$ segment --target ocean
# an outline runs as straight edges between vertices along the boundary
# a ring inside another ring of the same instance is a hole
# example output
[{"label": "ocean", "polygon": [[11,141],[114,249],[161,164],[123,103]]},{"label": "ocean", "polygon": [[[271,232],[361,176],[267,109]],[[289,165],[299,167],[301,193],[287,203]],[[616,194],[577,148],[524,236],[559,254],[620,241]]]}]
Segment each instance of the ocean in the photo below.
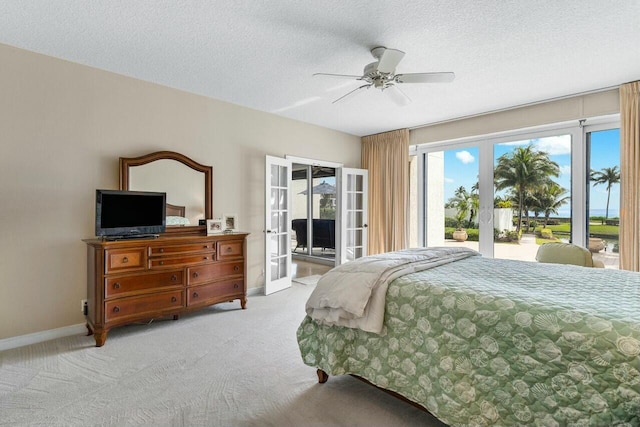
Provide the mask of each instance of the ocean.
[{"label": "ocean", "polygon": [[[551,215],[550,218],[566,218],[570,217],[571,213],[570,209],[559,209],[557,215]],[[604,217],[607,209],[589,209],[589,217]],[[608,218],[619,218],[619,209],[611,208],[609,210]]]}]

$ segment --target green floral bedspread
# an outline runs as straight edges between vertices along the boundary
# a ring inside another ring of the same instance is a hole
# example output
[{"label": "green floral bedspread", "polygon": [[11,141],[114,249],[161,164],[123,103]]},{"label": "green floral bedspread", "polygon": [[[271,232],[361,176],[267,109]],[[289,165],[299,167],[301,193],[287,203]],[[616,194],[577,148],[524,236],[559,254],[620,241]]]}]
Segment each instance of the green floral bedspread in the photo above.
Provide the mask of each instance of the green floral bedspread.
[{"label": "green floral bedspread", "polygon": [[306,316],[296,334],[304,363],[333,375],[356,374],[381,387],[392,390],[420,404],[445,423],[455,426],[511,425],[560,426],[640,426],[640,274],[622,271],[471,257],[461,261],[401,277],[390,284],[387,294],[384,336],[347,328],[319,325]]}]

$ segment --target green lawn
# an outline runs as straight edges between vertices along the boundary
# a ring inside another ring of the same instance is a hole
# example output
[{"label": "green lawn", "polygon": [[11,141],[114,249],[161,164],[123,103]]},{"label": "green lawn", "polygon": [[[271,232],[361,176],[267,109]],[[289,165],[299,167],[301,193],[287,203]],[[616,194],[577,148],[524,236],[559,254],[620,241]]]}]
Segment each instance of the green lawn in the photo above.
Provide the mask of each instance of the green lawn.
[{"label": "green lawn", "polygon": [[[617,238],[619,235],[619,226],[607,225],[594,224],[590,224],[589,229],[589,233],[600,236],[609,236]],[[558,225],[548,225],[547,228],[551,229],[554,234],[563,234],[568,235],[570,232],[570,223],[562,223]]]}]

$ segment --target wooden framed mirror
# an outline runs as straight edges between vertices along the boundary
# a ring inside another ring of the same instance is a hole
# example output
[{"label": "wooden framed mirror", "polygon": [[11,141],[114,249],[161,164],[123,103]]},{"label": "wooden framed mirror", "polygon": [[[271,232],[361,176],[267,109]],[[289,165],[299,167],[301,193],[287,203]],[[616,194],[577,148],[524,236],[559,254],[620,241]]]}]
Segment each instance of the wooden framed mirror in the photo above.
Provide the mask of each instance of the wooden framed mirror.
[{"label": "wooden framed mirror", "polygon": [[158,191],[167,193],[167,233],[200,233],[206,230],[206,226],[199,225],[199,221],[212,218],[213,209],[212,204],[212,188],[213,174],[211,166],[203,165],[179,153],[168,151],[160,151],[137,157],[127,158],[123,157],[119,158],[120,174],[120,189],[136,191]]}]

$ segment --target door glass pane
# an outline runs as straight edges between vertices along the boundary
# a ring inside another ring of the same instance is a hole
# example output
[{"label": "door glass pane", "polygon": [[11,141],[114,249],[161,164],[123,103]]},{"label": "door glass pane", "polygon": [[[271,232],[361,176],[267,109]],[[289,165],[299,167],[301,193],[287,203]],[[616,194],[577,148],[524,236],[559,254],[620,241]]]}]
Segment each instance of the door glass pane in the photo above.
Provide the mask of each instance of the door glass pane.
[{"label": "door glass pane", "polygon": [[281,210],[286,210],[288,201],[287,200],[287,190],[285,189],[280,189],[279,192],[279,201],[278,208]]},{"label": "door glass pane", "polygon": [[347,209],[352,210],[361,208],[363,204],[363,194],[359,192],[360,193],[350,193],[348,194],[346,199],[347,205]]},{"label": "door glass pane", "polygon": [[359,228],[363,226],[363,213],[360,211],[352,211],[347,213],[347,227],[350,228]]},{"label": "door glass pane", "polygon": [[347,190],[351,192],[356,191],[363,191],[363,176],[361,175],[349,174],[347,177]]},{"label": "door glass pane", "polygon": [[286,257],[272,258],[270,265],[271,265],[270,272],[271,280],[274,281],[282,278],[288,276]]},{"label": "door glass pane", "polygon": [[571,237],[571,134],[514,141],[494,145],[494,258],[534,261],[539,245],[549,242],[558,241],[569,242]]},{"label": "door glass pane", "polygon": [[426,187],[425,202],[425,231],[427,246],[463,246],[478,250],[478,241],[479,237],[478,226],[479,203],[478,176],[479,172],[478,155],[479,151],[477,147],[467,147],[455,149],[426,153],[425,158]]},{"label": "door glass pane", "polygon": [[271,237],[271,246],[270,244],[271,256],[272,258],[275,257],[279,256],[281,254],[281,250],[279,247],[279,239],[277,234],[272,234]]},{"label": "door glass pane", "polygon": [[284,211],[286,212],[282,212],[279,216],[280,221],[277,228],[279,233],[280,232],[286,232],[288,229],[288,212]]},{"label": "door glass pane", "polygon": [[589,220],[587,224],[587,231],[588,245],[594,259],[603,262],[606,268],[619,269],[619,221],[620,199],[620,133],[618,128],[600,131],[590,132],[587,135],[589,158],[588,172],[589,170],[588,203]]}]

